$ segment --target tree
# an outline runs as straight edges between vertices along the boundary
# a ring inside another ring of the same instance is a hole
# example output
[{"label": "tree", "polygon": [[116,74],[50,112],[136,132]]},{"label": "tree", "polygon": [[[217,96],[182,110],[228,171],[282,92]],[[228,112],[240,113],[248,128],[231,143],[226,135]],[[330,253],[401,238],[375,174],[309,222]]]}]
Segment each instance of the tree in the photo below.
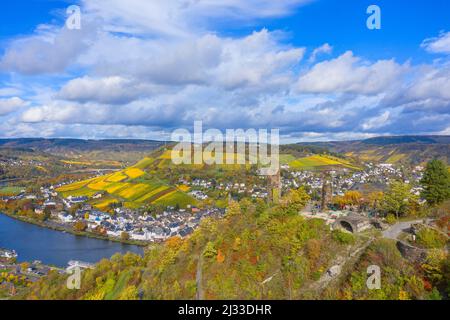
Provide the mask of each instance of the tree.
[{"label": "tree", "polygon": [[213,242],[208,242],[203,252],[203,256],[207,258],[217,257],[217,251],[215,247]]},{"label": "tree", "polygon": [[275,211],[278,215],[287,216],[293,216],[298,214],[306,205],[311,199],[303,187],[296,190],[290,190],[286,195],[281,198],[280,203],[275,209]]},{"label": "tree", "polygon": [[26,262],[21,263],[20,265],[22,272],[26,271],[30,266],[30,263]]},{"label": "tree", "polygon": [[376,191],[368,194],[367,198],[367,202],[370,208],[374,210],[378,209],[381,202],[384,196],[383,192],[377,191]]},{"label": "tree", "polygon": [[344,201],[346,204],[354,206],[355,205],[359,205],[361,201],[362,197],[362,195],[360,192],[356,191],[347,191],[344,195]]},{"label": "tree", "polygon": [[388,214],[390,213],[394,214],[398,218],[402,215],[406,214],[411,204],[417,201],[416,197],[411,193],[411,187],[407,184],[397,181],[393,181],[388,190],[384,195],[381,206],[384,211]]},{"label": "tree", "polygon": [[227,208],[227,217],[229,217],[238,216],[242,214],[241,208],[238,202],[231,200]]},{"label": "tree", "polygon": [[131,238],[130,237],[129,233],[125,232],[122,232],[121,235],[121,240],[123,241],[127,241]]},{"label": "tree", "polygon": [[426,167],[421,183],[423,187],[422,197],[432,206],[440,204],[446,200],[450,198],[450,173],[448,170],[446,165],[441,161],[436,159],[427,163]]},{"label": "tree", "polygon": [[88,225],[84,222],[82,221],[78,221],[74,224],[73,229],[78,232],[82,232],[86,230],[87,226]]}]

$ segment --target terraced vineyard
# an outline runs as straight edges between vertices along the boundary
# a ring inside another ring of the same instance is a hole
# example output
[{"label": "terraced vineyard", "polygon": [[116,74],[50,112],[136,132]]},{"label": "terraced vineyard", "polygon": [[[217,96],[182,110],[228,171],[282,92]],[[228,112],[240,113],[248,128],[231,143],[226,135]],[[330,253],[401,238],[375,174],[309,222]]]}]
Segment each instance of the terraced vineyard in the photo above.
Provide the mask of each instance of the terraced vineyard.
[{"label": "terraced vineyard", "polygon": [[280,163],[289,165],[292,169],[309,169],[307,170],[315,169],[313,170],[327,169],[333,167],[341,167],[350,169],[355,170],[361,169],[347,160],[327,155],[315,155],[307,157],[300,158],[296,158],[292,155],[288,154],[284,154],[280,156]]},{"label": "terraced vineyard", "polygon": [[[172,160],[172,150],[160,150],[143,159],[133,166],[110,174],[61,187],[57,191],[65,197],[72,196],[86,196],[91,197],[100,191],[104,193],[101,199],[91,200],[92,205],[100,209],[105,209],[114,203],[120,202],[131,208],[136,208],[146,204],[158,204],[185,207],[190,204],[195,204],[196,200],[187,194],[189,190],[186,186],[172,186],[158,178],[159,174],[162,170],[171,170],[175,165]],[[347,160],[327,155],[316,155],[299,158],[289,154],[281,154],[280,159],[280,164],[287,164],[292,168],[297,169],[318,170],[341,167],[356,170],[360,169]],[[208,166],[208,169],[235,170],[241,168],[250,168],[250,163],[247,156],[245,165],[233,164],[225,164]],[[197,165],[180,165],[188,168],[205,170],[207,165],[203,164]],[[236,154],[223,154],[224,158],[228,157],[235,160],[240,156]],[[203,159],[211,159],[214,155],[208,152],[203,152]]]},{"label": "terraced vineyard", "polygon": [[127,207],[134,208],[139,207],[145,204],[159,204],[184,207],[195,204],[196,200],[184,192],[188,189],[170,186],[159,179],[155,176],[145,171],[147,169],[153,168],[156,159],[149,158],[145,158],[132,167],[106,175],[86,180],[61,187],[57,190],[63,197],[76,196],[86,196],[91,197],[100,192],[104,193],[101,199],[91,200],[92,204],[99,209],[104,210],[114,203],[122,202]]}]

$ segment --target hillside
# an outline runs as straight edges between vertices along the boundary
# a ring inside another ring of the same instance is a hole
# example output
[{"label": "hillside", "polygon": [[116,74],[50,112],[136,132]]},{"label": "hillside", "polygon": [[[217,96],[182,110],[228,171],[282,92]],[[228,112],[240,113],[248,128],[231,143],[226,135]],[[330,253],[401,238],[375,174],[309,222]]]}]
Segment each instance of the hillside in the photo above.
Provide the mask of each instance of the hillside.
[{"label": "hillside", "polygon": [[[98,300],[121,299],[328,299],[374,298],[397,299],[405,297],[416,299],[428,299],[437,292],[425,288],[420,270],[400,256],[392,240],[374,240],[370,245],[370,234],[355,236],[337,231],[331,232],[321,219],[307,219],[295,214],[306,202],[304,191],[298,190],[283,198],[280,205],[268,209],[263,202],[252,203],[247,200],[230,204],[226,217],[220,220],[207,219],[188,239],[172,238],[165,243],[154,245],[147,250],[144,257],[131,254],[113,256],[110,260],[103,260],[96,265],[95,269],[84,271],[80,290],[68,290],[66,286],[67,275],[54,273],[32,285],[23,298],[30,299],[93,299]],[[368,293],[362,281],[367,263],[377,263],[383,270],[383,289]],[[317,288],[330,267],[342,260],[348,260],[346,268],[337,283],[330,283],[319,290]],[[356,261],[349,260],[349,252],[356,252],[362,249],[362,258],[355,257]],[[354,263],[358,269],[353,270]]]},{"label": "hillside", "polygon": [[146,151],[154,149],[164,144],[164,142],[159,141],[147,140],[125,139],[121,140],[117,139],[105,140],[94,140],[72,139],[62,139],[26,138],[20,138],[16,139],[0,139],[0,148],[19,149],[31,149],[35,150],[38,149],[42,151],[53,151],[55,152],[63,150],[93,151],[96,150],[121,151]]},{"label": "hillside", "polygon": [[63,186],[56,190],[64,197],[69,197],[86,196],[91,197],[100,192],[104,194],[99,200],[91,200],[92,204],[99,209],[103,210],[107,209],[114,203],[122,203],[125,207],[136,208],[146,204],[158,204],[166,206],[179,206],[184,208],[188,205],[192,205],[196,204],[195,199],[185,193],[186,189],[175,187],[162,180],[152,171],[150,166],[154,161],[149,158],[145,158],[134,166],[113,173],[90,179]]},{"label": "hillside", "polygon": [[55,156],[74,161],[74,164],[79,167],[85,164],[88,166],[99,166],[101,161],[107,161],[122,162],[130,164],[136,162],[150,152],[164,145],[166,142],[147,140],[93,140],[71,139],[54,139],[32,138],[22,138],[18,139],[0,139],[0,151],[5,150],[10,150],[13,152],[18,152],[23,151],[44,153],[50,156]]},{"label": "hillside", "polygon": [[333,152],[344,154],[346,156],[356,158],[365,161],[369,161],[391,163],[401,163],[417,165],[422,164],[434,158],[438,158],[450,164],[450,136],[394,136],[392,137],[377,137],[364,140],[350,141],[340,141],[308,143],[301,143],[301,145],[313,145],[318,147],[327,148]]},{"label": "hillside", "polygon": [[[247,174],[255,167],[246,159],[246,165],[232,164],[221,164],[217,165],[197,164],[175,165],[172,160],[172,150],[167,148],[160,148],[151,153],[134,165],[125,169],[113,173],[63,186],[57,190],[63,197],[74,196],[86,196],[91,197],[99,192],[103,192],[104,196],[99,200],[91,201],[94,206],[103,210],[108,208],[111,204],[119,202],[130,208],[136,208],[146,204],[156,204],[186,207],[188,205],[197,204],[195,200],[185,193],[190,189],[183,185],[177,186],[177,180],[183,176],[200,177],[207,175],[211,178],[218,180],[225,174],[236,176],[242,175],[250,180],[249,176],[257,176]],[[307,170],[323,170],[343,168],[358,170],[357,166],[347,160],[326,154],[316,155],[305,152],[306,157],[296,157],[292,154],[284,153],[280,155],[280,164],[288,164],[292,169]],[[211,154],[203,152],[203,159],[211,158]],[[235,152],[232,156],[235,160],[240,156],[246,157]]]},{"label": "hillside", "polygon": [[129,254],[124,256],[116,255],[110,260],[102,260],[94,270],[86,271],[83,275],[81,291],[70,291],[65,288],[65,275],[54,274],[31,287],[28,299],[136,299],[140,291],[143,299],[223,299],[300,298],[303,294],[299,288],[316,276],[316,268],[323,271],[335,254],[344,246],[333,238],[327,227],[319,220],[305,220],[298,216],[285,215],[283,210],[268,210],[263,203],[256,205],[244,201],[240,205],[235,203],[230,206],[226,218],[219,220],[206,219],[199,229],[188,239],[171,238],[164,245],[155,245],[147,251],[144,258]]},{"label": "hillside", "polygon": [[355,170],[359,170],[359,167],[348,160],[341,158],[331,156],[327,155],[313,155],[305,157],[297,158],[290,154],[280,154],[280,165],[287,164],[291,169],[310,170],[324,170],[342,168],[350,169]]}]

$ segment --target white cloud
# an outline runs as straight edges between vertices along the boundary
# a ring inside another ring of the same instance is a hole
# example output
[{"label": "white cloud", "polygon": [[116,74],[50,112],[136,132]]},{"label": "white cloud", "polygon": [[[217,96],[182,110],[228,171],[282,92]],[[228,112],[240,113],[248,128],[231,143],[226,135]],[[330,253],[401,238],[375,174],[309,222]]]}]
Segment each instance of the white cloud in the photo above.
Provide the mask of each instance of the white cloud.
[{"label": "white cloud", "polygon": [[89,15],[102,18],[111,30],[135,33],[182,37],[193,33],[211,29],[211,25],[220,21],[248,21],[259,19],[278,17],[291,14],[298,7],[313,0],[187,0],[153,1],[129,0],[125,2],[120,0],[83,0],[83,9]]},{"label": "white cloud", "polygon": [[331,54],[333,47],[331,46],[327,43],[326,43],[321,46],[313,50],[313,51],[309,59],[309,60],[311,63],[316,61],[317,56],[321,54]]},{"label": "white cloud", "polygon": [[297,85],[297,91],[305,93],[344,93],[369,94],[378,94],[398,81],[400,77],[405,70],[407,66],[402,66],[391,60],[380,60],[371,64],[355,57],[351,51],[348,51],[336,59],[324,61],[315,65],[307,72],[299,78]]},{"label": "white cloud", "polygon": [[444,33],[443,31],[438,37],[430,38],[424,40],[421,46],[431,53],[439,53],[450,54],[450,32]]},{"label": "white cloud", "polygon": [[[334,53],[328,42],[313,50],[308,61],[304,62],[305,48],[289,44],[289,34],[255,27],[255,31],[237,36],[221,34],[217,30],[227,31],[226,25],[233,23],[233,27],[259,25],[256,20],[289,15],[299,6],[309,1],[301,0],[191,0],[157,1],[82,0],[82,29],[79,33],[55,27],[40,26],[34,35],[10,41],[0,62],[0,70],[11,74],[11,85],[5,83],[0,96],[7,97],[20,96],[27,100],[21,107],[11,108],[12,99],[0,100],[0,114],[5,115],[2,135],[17,136],[127,137],[152,138],[152,132],[191,126],[195,120],[203,120],[205,126],[217,128],[280,128],[283,135],[319,140],[364,137],[391,132],[446,131],[450,102],[450,67],[444,58],[419,67],[388,60],[369,61],[349,51],[339,56],[325,57]],[[430,52],[445,52],[447,33],[427,41],[422,45]],[[12,90],[17,83],[22,92]]]},{"label": "white cloud", "polygon": [[14,98],[4,99],[0,99],[0,116],[4,116],[16,111],[26,105],[25,101],[18,97],[12,97]]},{"label": "white cloud", "polygon": [[12,87],[3,87],[5,88],[0,88],[0,96],[4,97],[8,97],[20,95],[22,92],[20,89]]},{"label": "white cloud", "polygon": [[362,125],[363,130],[370,130],[380,128],[386,125],[389,121],[391,114],[389,111],[384,111],[381,115],[371,118],[367,119]]},{"label": "white cloud", "polygon": [[70,30],[66,28],[57,28],[53,26],[45,25],[40,25],[37,29],[34,35],[13,40],[6,49],[4,54],[0,59],[0,71],[9,72],[16,72],[27,75],[63,73],[71,64],[76,64],[76,59],[81,52],[86,49],[93,38],[95,34],[95,27],[89,24],[80,30]]},{"label": "white cloud", "polygon": [[416,99],[419,98],[424,99],[428,98],[432,98],[446,100],[450,100],[450,65],[446,66],[439,66],[439,68],[433,68],[428,71],[424,70],[417,79],[408,90],[408,96]]},{"label": "white cloud", "polygon": [[165,39],[156,39],[148,40],[108,35],[103,36],[87,53],[80,57],[80,61],[84,66],[95,69],[96,73],[104,77],[119,76],[167,86],[193,85],[215,85],[228,88],[234,88],[238,86],[279,85],[287,86],[292,76],[291,68],[300,62],[306,49],[292,47],[281,44],[278,33],[262,29],[251,34],[240,38],[220,37],[213,34],[209,34],[173,41]]},{"label": "white cloud", "polygon": [[137,99],[149,96],[153,93],[157,92],[157,87],[151,85],[116,76],[101,78],[94,78],[87,76],[71,80],[63,86],[57,96],[59,99],[83,102],[95,102],[107,104],[125,104]]}]

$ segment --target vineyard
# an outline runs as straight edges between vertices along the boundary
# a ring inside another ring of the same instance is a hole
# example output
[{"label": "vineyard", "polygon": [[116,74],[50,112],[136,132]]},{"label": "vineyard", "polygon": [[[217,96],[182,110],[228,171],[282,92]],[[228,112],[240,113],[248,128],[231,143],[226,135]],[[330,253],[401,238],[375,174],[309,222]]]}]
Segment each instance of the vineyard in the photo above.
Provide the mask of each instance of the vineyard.
[{"label": "vineyard", "polygon": [[124,206],[132,208],[140,207],[145,204],[160,204],[168,206],[176,206],[185,207],[196,203],[195,199],[185,193],[186,188],[179,188],[171,186],[152,175],[144,171],[147,168],[155,161],[150,158],[145,158],[132,167],[106,175],[78,182],[58,188],[57,191],[64,197],[73,197],[84,196],[91,197],[99,193],[104,193],[100,199],[92,200],[91,204],[103,211],[115,203],[123,203]]}]

